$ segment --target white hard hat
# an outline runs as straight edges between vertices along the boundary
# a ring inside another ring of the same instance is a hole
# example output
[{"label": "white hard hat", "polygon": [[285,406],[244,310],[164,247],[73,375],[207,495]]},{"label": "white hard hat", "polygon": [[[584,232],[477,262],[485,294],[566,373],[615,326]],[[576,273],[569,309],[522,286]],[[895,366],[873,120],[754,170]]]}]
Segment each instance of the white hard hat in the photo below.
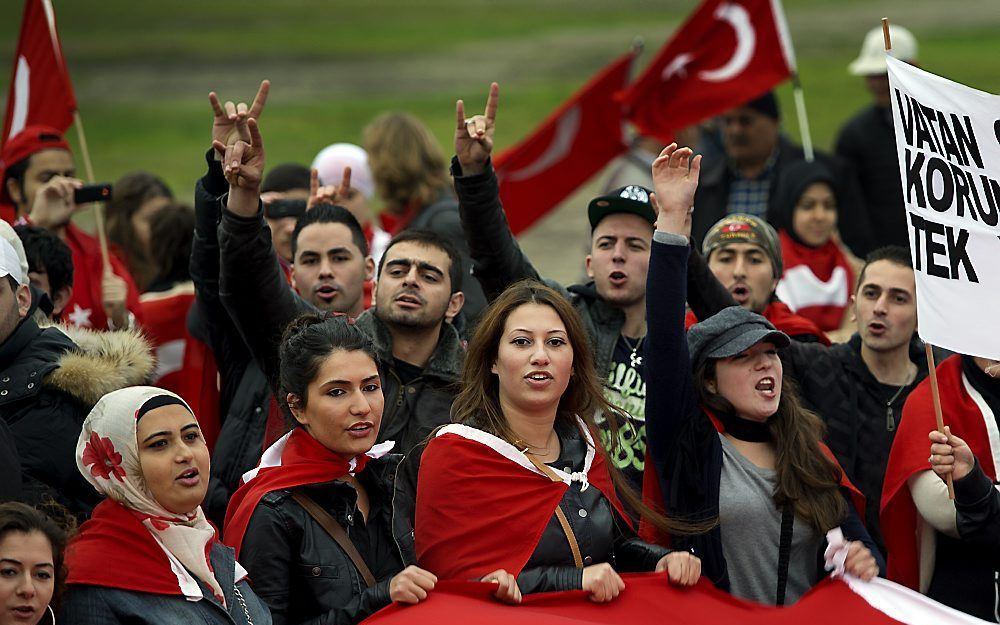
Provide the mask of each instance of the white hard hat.
[{"label": "white hard hat", "polygon": [[[883,74],[887,71],[883,33],[882,26],[870,30],[864,40],[859,56],[849,66],[849,72],[854,75],[861,76]],[[892,56],[902,61],[913,62],[917,60],[918,52],[918,45],[915,37],[908,29],[897,25],[890,25],[889,29],[892,49],[887,52]]]}]

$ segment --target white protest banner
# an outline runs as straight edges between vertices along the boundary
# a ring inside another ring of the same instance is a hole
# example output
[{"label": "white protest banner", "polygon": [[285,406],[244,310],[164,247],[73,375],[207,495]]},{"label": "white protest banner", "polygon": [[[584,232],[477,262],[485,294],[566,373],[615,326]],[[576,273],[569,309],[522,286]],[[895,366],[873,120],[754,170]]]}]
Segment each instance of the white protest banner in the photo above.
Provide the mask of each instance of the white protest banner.
[{"label": "white protest banner", "polygon": [[979,91],[927,72],[887,55],[895,135],[916,281],[919,335],[924,341],[957,352],[1000,360],[1000,164],[1000,96]]}]

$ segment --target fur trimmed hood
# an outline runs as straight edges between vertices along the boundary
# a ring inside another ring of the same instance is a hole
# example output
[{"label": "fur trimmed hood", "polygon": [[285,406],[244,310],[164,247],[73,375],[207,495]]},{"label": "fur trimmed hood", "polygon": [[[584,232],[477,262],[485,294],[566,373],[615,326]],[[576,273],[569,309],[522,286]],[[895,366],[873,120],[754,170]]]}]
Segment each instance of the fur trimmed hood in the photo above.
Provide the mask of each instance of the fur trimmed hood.
[{"label": "fur trimmed hood", "polygon": [[88,405],[96,404],[103,395],[125,387],[139,385],[148,382],[155,370],[155,359],[149,340],[139,330],[106,331],[102,332],[60,325],[54,327],[68,336],[76,346],[59,357],[57,367],[44,378],[44,385],[69,394]]}]

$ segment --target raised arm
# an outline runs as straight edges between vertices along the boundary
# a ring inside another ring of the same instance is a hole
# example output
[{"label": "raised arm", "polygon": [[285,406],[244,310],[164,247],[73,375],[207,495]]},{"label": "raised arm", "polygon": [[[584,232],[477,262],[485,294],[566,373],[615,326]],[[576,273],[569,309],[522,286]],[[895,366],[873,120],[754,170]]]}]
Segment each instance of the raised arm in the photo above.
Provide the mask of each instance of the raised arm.
[{"label": "raised arm", "polygon": [[671,145],[667,146],[653,164],[655,199],[658,214],[647,279],[647,333],[645,345],[647,376],[646,419],[648,451],[659,477],[663,475],[668,450],[680,425],[695,412],[697,402],[692,377],[684,324],[687,279],[688,237],[691,221],[690,214],[700,171],[701,156],[691,158],[692,150]]},{"label": "raised arm", "polygon": [[460,208],[460,216],[474,266],[472,271],[482,286],[488,300],[492,301],[511,283],[527,278],[540,279],[539,274],[523,254],[511,232],[500,200],[498,183],[491,161],[500,87],[494,82],[491,86],[484,114],[466,118],[463,100],[456,101],[455,156],[452,163],[452,172]]},{"label": "raised arm", "polygon": [[260,185],[265,162],[264,144],[254,111],[258,114],[263,106],[259,92],[253,106],[236,105],[236,131],[240,138],[228,146],[217,140],[213,144],[216,150],[223,152],[223,172],[229,184],[229,194],[220,199],[222,210],[219,228],[220,262],[220,297],[248,347],[274,389],[278,384],[278,350],[284,326],[309,307],[292,292],[281,270],[261,208]]}]

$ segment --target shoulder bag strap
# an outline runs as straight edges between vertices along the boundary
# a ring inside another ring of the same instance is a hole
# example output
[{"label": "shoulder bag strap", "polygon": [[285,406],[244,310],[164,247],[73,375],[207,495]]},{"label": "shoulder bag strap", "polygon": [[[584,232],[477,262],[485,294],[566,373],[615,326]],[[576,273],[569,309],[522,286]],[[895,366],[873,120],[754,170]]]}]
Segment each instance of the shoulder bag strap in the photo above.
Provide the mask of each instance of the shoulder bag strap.
[{"label": "shoulder bag strap", "polygon": [[355,546],[351,541],[343,527],[325,510],[306,494],[300,491],[293,491],[292,497],[337,543],[340,547],[352,561],[368,587],[374,586],[377,582]]},{"label": "shoulder bag strap", "polygon": [[[557,504],[555,511],[555,515],[562,529],[566,536],[574,561],[576,568],[584,568],[583,558],[576,538],[571,526],[561,506]],[[531,455],[525,454],[535,467],[537,468],[553,482],[563,482],[552,469]]]},{"label": "shoulder bag strap", "polygon": [[784,507],[782,513],[777,582],[776,599],[776,606],[784,606],[789,567],[794,520],[794,507],[791,503],[787,503]]}]

